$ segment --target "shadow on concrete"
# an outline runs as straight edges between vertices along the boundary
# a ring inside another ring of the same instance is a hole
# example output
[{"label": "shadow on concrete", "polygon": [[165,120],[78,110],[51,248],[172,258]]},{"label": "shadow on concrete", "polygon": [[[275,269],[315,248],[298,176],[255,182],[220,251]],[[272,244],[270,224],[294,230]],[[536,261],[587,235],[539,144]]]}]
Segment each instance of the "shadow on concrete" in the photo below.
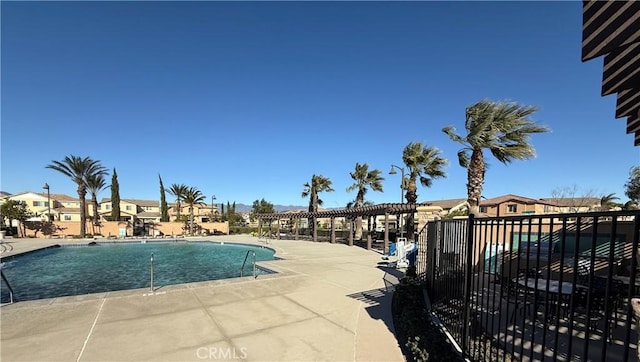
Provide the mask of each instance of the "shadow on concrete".
[{"label": "shadow on concrete", "polygon": [[400,279],[404,277],[405,273],[401,270],[399,270],[394,267],[387,266],[389,262],[379,262],[377,268],[385,272],[383,279],[384,284],[386,290],[392,289],[393,290],[395,286],[399,283]]},{"label": "shadow on concrete", "polygon": [[374,289],[347,295],[349,297],[360,301],[367,304],[366,310],[372,319],[378,320],[382,320],[390,331],[395,335],[395,330],[392,313],[392,307],[393,289],[379,288],[378,289]]}]

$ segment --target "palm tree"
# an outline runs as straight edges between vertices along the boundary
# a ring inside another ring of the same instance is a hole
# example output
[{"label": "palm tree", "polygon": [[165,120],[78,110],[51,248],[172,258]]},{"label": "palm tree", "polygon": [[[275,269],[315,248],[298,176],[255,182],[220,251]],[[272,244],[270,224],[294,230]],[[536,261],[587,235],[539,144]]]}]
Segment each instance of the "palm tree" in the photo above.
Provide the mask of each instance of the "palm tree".
[{"label": "palm tree", "polygon": [[[309,212],[318,212],[318,206],[322,206],[323,202],[318,195],[321,192],[330,192],[334,191],[331,186],[333,182],[328,178],[321,175],[312,175],[311,183],[304,183],[304,189],[301,195],[303,198],[310,197],[309,206]],[[312,234],[315,229],[316,218],[314,216],[310,226],[310,230]]]},{"label": "palm tree", "polygon": [[[374,191],[380,192],[383,191],[382,181],[385,179],[381,175],[381,171],[377,169],[369,171],[368,168],[368,164],[362,164],[356,163],[354,171],[349,173],[351,177],[355,182],[346,189],[347,193],[354,190],[358,190],[355,202],[355,207],[360,207],[364,206],[364,197],[369,188]],[[355,239],[362,239],[362,217],[358,216],[356,220],[356,228]]]},{"label": "palm tree", "polygon": [[176,220],[180,220],[181,202],[184,198],[187,191],[188,191],[189,187],[183,184],[172,184],[170,188],[166,190],[167,192],[176,197],[176,201],[177,215]]},{"label": "palm tree", "polygon": [[[442,168],[448,164],[448,160],[440,156],[440,150],[434,147],[429,146],[425,146],[420,142],[412,142],[407,145],[403,151],[403,163],[408,167],[408,172],[405,199],[406,197],[408,203],[416,203],[417,199],[417,186],[416,182],[419,177],[420,183],[425,187],[431,187],[433,179],[445,177],[446,175]],[[403,179],[403,184],[406,182]]]},{"label": "palm tree", "polygon": [[[440,149],[430,146],[424,146],[422,142],[412,142],[407,145],[403,151],[403,163],[408,167],[408,172],[405,198],[408,203],[417,203],[417,186],[416,182],[418,178],[424,187],[431,187],[434,178],[444,178],[446,175],[442,168],[448,164],[448,160],[440,156]],[[407,218],[407,234],[412,240],[414,231],[414,214],[410,213]],[[402,181],[404,187],[405,180]]]},{"label": "palm tree", "polygon": [[195,204],[202,205],[205,200],[205,196],[200,190],[195,187],[188,187],[185,192],[183,196],[183,200],[189,207],[189,234],[193,234],[194,216],[194,212],[193,208]]},{"label": "palm tree", "polygon": [[548,128],[537,124],[528,117],[537,111],[538,107],[523,105],[512,102],[495,102],[487,100],[482,100],[466,108],[466,118],[465,127],[468,134],[464,137],[454,134],[455,128],[451,126],[443,127],[443,132],[447,134],[450,139],[466,146],[458,152],[459,164],[468,170],[467,191],[470,213],[479,214],[479,202],[482,192],[486,167],[483,150],[488,149],[495,158],[502,163],[507,164],[514,160],[524,160],[535,157],[535,150],[529,142],[529,134],[549,132]]},{"label": "palm tree", "polygon": [[100,161],[94,160],[88,157],[83,158],[71,155],[65,157],[65,159],[61,161],[54,161],[46,167],[57,171],[69,177],[77,186],[77,191],[80,202],[80,237],[84,238],[86,234],[86,205],[85,198],[87,190],[86,184],[86,180],[89,175],[102,174],[106,173],[106,169],[100,164]]},{"label": "palm tree", "polygon": [[87,175],[86,180],[85,179],[87,189],[91,195],[92,199],[93,211],[93,232],[95,235],[95,226],[100,225],[97,196],[98,193],[103,190],[107,187],[105,179],[106,173],[103,172]]},{"label": "palm tree", "polygon": [[625,210],[640,210],[640,205],[634,201],[633,200],[629,200],[623,205],[622,209]]},{"label": "palm tree", "polygon": [[620,199],[614,194],[616,193],[610,193],[610,194],[603,196],[600,200],[600,209],[603,211],[607,211],[619,206],[621,206],[619,204],[614,201]]}]

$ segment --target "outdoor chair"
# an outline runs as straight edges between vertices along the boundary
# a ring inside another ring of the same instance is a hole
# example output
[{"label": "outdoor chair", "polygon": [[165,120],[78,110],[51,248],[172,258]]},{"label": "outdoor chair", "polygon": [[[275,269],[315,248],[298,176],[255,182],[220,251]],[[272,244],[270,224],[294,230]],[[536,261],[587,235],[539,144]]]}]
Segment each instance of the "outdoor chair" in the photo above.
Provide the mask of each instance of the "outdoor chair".
[{"label": "outdoor chair", "polygon": [[[586,327],[590,331],[597,331],[601,320],[604,320],[608,325],[608,333],[606,337],[608,342],[611,341],[613,322],[606,312],[606,299],[604,293],[595,289],[581,288],[576,288],[574,293],[575,299],[575,305],[574,312],[576,316],[584,321]],[[603,330],[599,331],[604,334]]]},{"label": "outdoor chair", "polygon": [[[533,308],[536,302],[537,294],[535,291],[520,284],[515,280],[508,279],[503,281],[502,283],[505,287],[503,293],[503,297],[507,303],[507,310],[511,310],[511,315],[509,319],[510,323],[514,323],[516,314],[519,311],[524,318],[525,313],[534,314],[534,319],[538,311],[534,311]],[[538,306],[541,305],[539,298],[538,300]],[[514,306],[511,309],[510,305]]]}]

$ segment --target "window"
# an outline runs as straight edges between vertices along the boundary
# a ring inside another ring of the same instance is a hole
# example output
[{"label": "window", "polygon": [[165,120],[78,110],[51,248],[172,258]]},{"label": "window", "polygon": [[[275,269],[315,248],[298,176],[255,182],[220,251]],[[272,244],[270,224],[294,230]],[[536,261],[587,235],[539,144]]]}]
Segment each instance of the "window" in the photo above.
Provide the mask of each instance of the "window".
[{"label": "window", "polygon": [[71,215],[64,215],[64,221],[71,221]]},{"label": "window", "polygon": [[128,211],[131,211],[131,205],[126,205],[125,209]]},{"label": "window", "polygon": [[105,207],[106,210],[111,210],[111,204],[106,204]]},{"label": "window", "polygon": [[33,205],[34,207],[38,207],[45,206],[43,201],[33,201]]},{"label": "window", "polygon": [[517,211],[517,205],[515,204],[509,204],[511,205],[507,205],[507,212],[512,213],[516,213]]},{"label": "window", "polygon": [[480,206],[479,209],[480,212],[483,213],[487,213],[487,207],[485,206]]}]

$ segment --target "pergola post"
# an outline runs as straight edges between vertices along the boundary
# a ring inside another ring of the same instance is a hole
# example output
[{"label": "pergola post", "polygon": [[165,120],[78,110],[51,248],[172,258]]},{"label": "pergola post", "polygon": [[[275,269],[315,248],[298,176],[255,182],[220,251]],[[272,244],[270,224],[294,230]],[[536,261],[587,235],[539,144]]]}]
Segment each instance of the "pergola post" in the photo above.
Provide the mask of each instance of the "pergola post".
[{"label": "pergola post", "polygon": [[278,217],[277,221],[276,230],[277,235],[276,239],[280,240],[281,239],[280,230],[280,220]]},{"label": "pergola post", "polygon": [[330,243],[334,243],[336,242],[335,225],[335,217],[332,216],[330,219],[331,235]]},{"label": "pergola post", "polygon": [[383,251],[383,255],[385,255],[388,253],[389,241],[389,213],[385,211],[384,228],[384,240]]},{"label": "pergola post", "polygon": [[[330,235],[328,235],[331,243],[336,243],[336,218],[343,218],[348,225],[345,224],[345,231],[349,231],[348,240],[348,245],[353,246],[355,237],[354,232],[356,227],[355,222],[358,217],[368,217],[369,224],[366,244],[368,248],[372,248],[374,243],[377,239],[376,226],[377,216],[384,215],[384,252],[387,252],[391,241],[389,227],[391,216],[396,216],[398,223],[397,231],[398,237],[402,234],[403,229],[402,224],[404,214],[415,213],[419,204],[381,204],[377,205],[350,209],[325,211],[321,212],[302,212],[286,216],[278,213],[266,214],[261,214],[257,215],[258,223],[258,229],[261,236],[264,231],[264,224],[265,220],[269,221],[269,232],[272,233],[272,221],[278,221],[277,227],[278,239],[282,239],[281,231],[283,226],[281,222],[282,217],[288,217],[291,223],[296,219],[295,232],[291,231],[285,238],[290,238],[292,234],[294,240],[299,240],[301,236],[308,236],[315,242],[319,242],[317,219],[330,219]],[[304,218],[309,226],[313,229],[307,234],[300,232],[301,223]],[[372,224],[372,216],[374,220]]]}]

